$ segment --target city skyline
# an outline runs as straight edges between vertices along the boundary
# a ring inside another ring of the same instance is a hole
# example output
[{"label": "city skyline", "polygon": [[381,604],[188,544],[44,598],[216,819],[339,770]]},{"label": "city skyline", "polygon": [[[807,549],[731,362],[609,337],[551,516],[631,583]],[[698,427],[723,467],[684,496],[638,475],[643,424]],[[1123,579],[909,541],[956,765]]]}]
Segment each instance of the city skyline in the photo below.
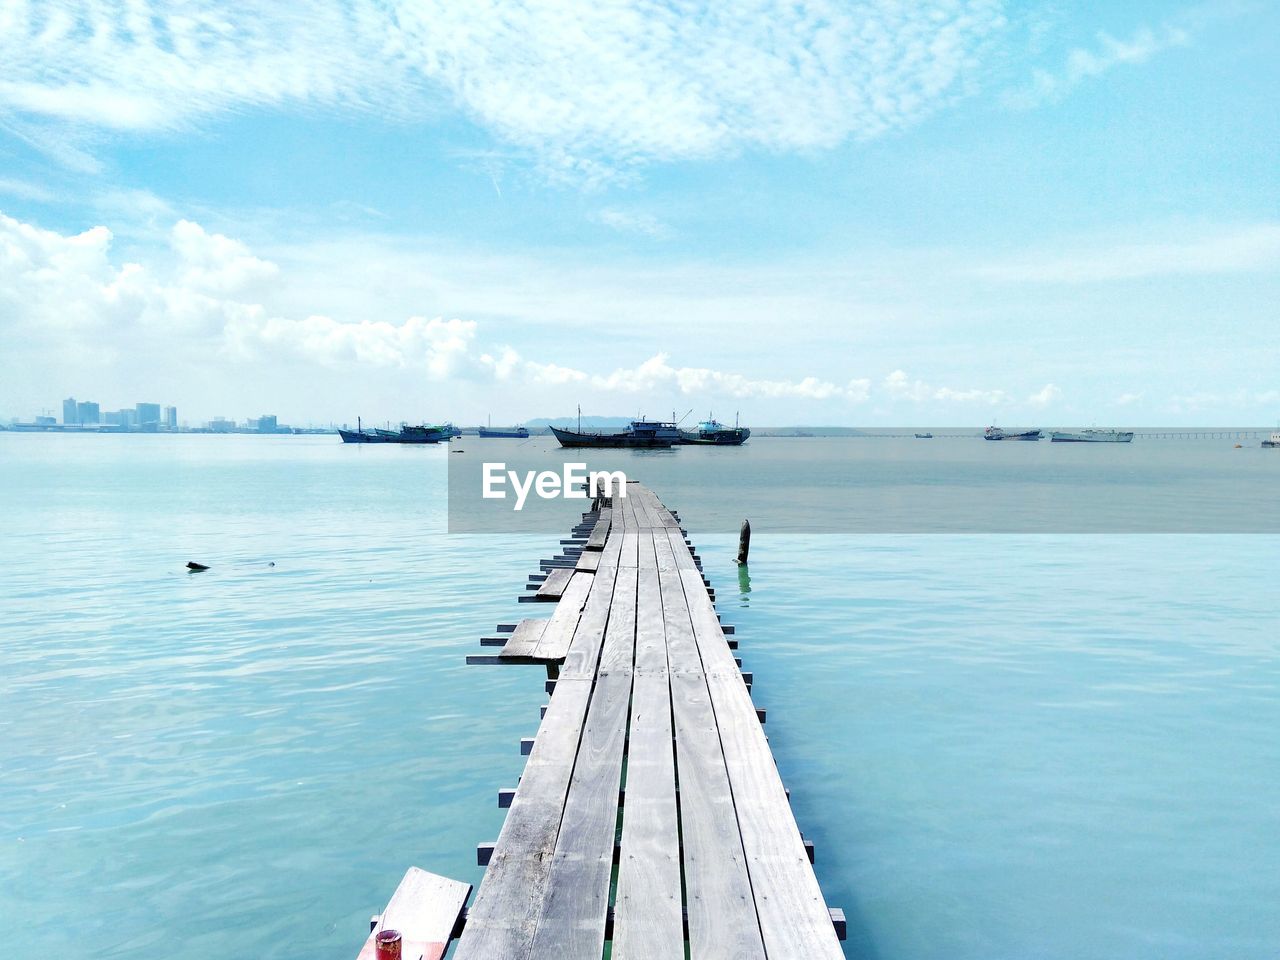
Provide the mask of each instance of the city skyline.
[{"label": "city skyline", "polygon": [[[505,18],[396,4],[365,7],[357,26],[324,2],[309,21],[236,3],[180,8],[148,0],[150,20],[126,34],[87,10],[82,30],[24,11],[0,40],[8,83],[0,84],[0,414],[19,415],[47,404],[48,383],[79,384],[91,396],[127,393],[144,383],[208,419],[227,395],[286,419],[513,421],[587,406],[602,413],[738,409],[746,422],[851,425],[1025,423],[1274,423],[1280,409],[1273,358],[1280,345],[1280,196],[1274,157],[1280,11],[1254,4],[1019,6],[986,0],[864,5],[853,15],[768,2],[751,21],[648,12],[664,29],[631,30],[590,9],[567,13],[516,1]],[[208,40],[227,23],[239,39]]]}]

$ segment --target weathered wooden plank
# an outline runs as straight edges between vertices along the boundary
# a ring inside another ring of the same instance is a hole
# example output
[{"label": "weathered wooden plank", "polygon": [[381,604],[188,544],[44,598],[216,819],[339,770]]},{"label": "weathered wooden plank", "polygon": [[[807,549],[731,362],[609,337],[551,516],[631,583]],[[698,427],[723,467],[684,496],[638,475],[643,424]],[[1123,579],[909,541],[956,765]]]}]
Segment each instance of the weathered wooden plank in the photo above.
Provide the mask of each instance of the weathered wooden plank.
[{"label": "weathered wooden plank", "polygon": [[526,619],[520,621],[508,638],[499,655],[503,657],[531,657],[549,621],[544,619]]},{"label": "weathered wooden plank", "polygon": [[680,818],[691,960],[730,957],[740,960],[762,960],[765,956],[727,773],[705,679],[699,674],[674,670],[670,676],[676,760],[680,787]]},{"label": "weathered wooden plank", "polygon": [[585,551],[598,550],[603,549],[611,524],[612,508],[603,508],[600,513],[585,546]]},{"label": "weathered wooden plank", "polygon": [[658,577],[651,536],[646,531],[640,542],[641,567],[637,572],[637,632],[626,784],[627,807],[623,822],[613,936],[614,960],[680,960],[684,956],[683,910],[681,892],[680,857],[670,694]]},{"label": "weathered wooden plank", "polygon": [[622,534],[619,561],[619,567],[634,568],[638,567],[638,551],[640,532],[634,529],[627,529]]},{"label": "weathered wooden plank", "polygon": [[736,960],[762,960],[764,953],[727,771],[706,679],[703,674],[683,587],[665,531],[655,530],[654,542],[666,637],[676,759],[680,790],[680,818],[691,960],[714,957],[732,957]]},{"label": "weathered wooden plank", "polygon": [[487,960],[528,957],[546,888],[550,866],[592,688],[591,681],[560,682],[548,708],[503,827],[454,956],[454,960]]},{"label": "weathered wooden plank", "polygon": [[612,596],[604,643],[597,671],[599,677],[619,673],[631,673],[634,661],[637,605],[637,570],[619,567],[609,573],[616,577]]},{"label": "weathered wooden plank", "polygon": [[742,843],[765,946],[770,956],[792,955],[835,960],[844,956],[761,724],[723,634],[699,572],[686,566],[681,572],[697,647],[701,656],[731,786]]},{"label": "weathered wooden plank", "polygon": [[531,655],[544,660],[558,660],[564,657],[594,582],[594,574],[575,572],[556,605],[556,608]]},{"label": "weathered wooden plank", "polygon": [[[619,571],[609,604],[609,614],[598,671],[550,871],[548,888],[532,947],[533,959],[597,960],[602,955],[609,902],[609,888],[615,848],[617,814],[631,690],[631,670],[635,641],[635,571]],[[604,579],[616,575],[612,568],[602,568],[579,630],[586,626]]]},{"label": "weathered wooden plank", "polygon": [[561,596],[573,575],[574,570],[561,568],[552,570],[537,591],[536,596],[539,600],[558,600]]},{"label": "weathered wooden plank", "polygon": [[471,890],[471,885],[436,875],[410,866],[359,954],[357,960],[374,960],[376,953],[375,937],[381,930],[397,930],[402,936],[402,957],[406,960],[438,960],[443,956]]},{"label": "weathered wooden plank", "polygon": [[590,552],[585,552],[579,556],[575,569],[580,572],[593,572],[597,570],[600,562],[601,556],[599,552],[594,551]]},{"label": "weathered wooden plank", "polygon": [[564,660],[559,672],[560,679],[592,680],[597,671],[617,575],[617,568],[603,565],[592,578],[592,589],[567,646],[563,649],[540,646],[537,653],[541,657]]}]

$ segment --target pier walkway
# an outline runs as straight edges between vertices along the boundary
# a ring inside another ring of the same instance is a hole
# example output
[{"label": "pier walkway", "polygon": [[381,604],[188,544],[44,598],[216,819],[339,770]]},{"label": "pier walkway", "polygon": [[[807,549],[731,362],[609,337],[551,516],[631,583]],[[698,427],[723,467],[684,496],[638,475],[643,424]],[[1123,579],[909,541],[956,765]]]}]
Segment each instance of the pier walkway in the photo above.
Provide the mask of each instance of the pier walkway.
[{"label": "pier walkway", "polygon": [[[485,877],[469,910],[463,910],[455,883],[413,870],[408,877],[425,890],[428,877],[445,893],[449,909],[423,903],[419,909],[437,917],[438,940],[461,934],[451,956],[460,960],[600,960],[609,940],[614,960],[679,960],[687,955],[693,960],[820,960],[841,958],[842,914],[826,905],[778,772],[744,674],[714,608],[714,597],[677,519],[650,490],[635,482],[593,516],[536,588],[535,599],[556,603],[549,617],[515,624],[497,655],[468,657],[470,663],[547,663],[549,700],[518,786],[499,797],[510,807],[500,836],[489,850]],[[440,954],[405,950],[405,960]],[[394,923],[390,908],[381,926]]]}]

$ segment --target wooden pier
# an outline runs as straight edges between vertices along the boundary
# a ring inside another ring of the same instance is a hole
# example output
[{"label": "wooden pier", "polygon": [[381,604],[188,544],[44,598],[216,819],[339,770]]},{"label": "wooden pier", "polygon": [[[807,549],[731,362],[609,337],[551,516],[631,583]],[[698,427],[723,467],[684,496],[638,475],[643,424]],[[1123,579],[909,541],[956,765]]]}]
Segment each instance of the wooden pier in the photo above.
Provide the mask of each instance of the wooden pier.
[{"label": "wooden pier", "polygon": [[560,558],[533,582],[530,600],[554,604],[550,616],[507,625],[497,654],[467,657],[471,663],[546,663],[550,700],[535,738],[522,746],[529,758],[518,786],[498,795],[509,811],[497,842],[479,847],[487,871],[471,907],[464,908],[467,886],[412,869],[372,933],[402,923],[405,960],[440,957],[453,937],[455,960],[601,960],[608,940],[614,960],[682,960],[727,960],[820,960],[842,958],[843,914],[827,907],[811,865],[812,849],[801,836],[751,696],[749,684],[714,608],[714,596],[676,516],[642,485],[632,482],[621,496],[586,517]]}]

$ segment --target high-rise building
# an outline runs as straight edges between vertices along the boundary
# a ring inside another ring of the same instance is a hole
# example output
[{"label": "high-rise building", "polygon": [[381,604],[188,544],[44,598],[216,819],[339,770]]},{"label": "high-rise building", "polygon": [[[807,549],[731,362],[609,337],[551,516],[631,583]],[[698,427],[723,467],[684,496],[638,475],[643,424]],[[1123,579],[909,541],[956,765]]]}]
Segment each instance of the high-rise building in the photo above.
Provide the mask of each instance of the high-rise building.
[{"label": "high-rise building", "polygon": [[120,424],[127,429],[133,429],[138,427],[138,418],[137,411],[125,408],[119,411]]},{"label": "high-rise building", "polygon": [[96,402],[83,401],[77,403],[77,420],[80,425],[98,425],[100,422],[100,405]]},{"label": "high-rise building", "polygon": [[67,425],[79,424],[78,411],[78,406],[74,396],[63,400],[63,423]]},{"label": "high-rise building", "polygon": [[165,406],[163,413],[163,424],[170,430],[176,430],[178,425],[177,422],[177,414],[176,407],[172,406]]},{"label": "high-rise building", "polygon": [[234,422],[221,417],[216,417],[207,424],[212,433],[230,433],[234,431],[235,427]]},{"label": "high-rise building", "polygon": [[140,427],[145,427],[149,425],[159,425],[161,418],[161,408],[159,404],[151,403],[137,403],[135,407],[137,418],[137,425]]},{"label": "high-rise building", "polygon": [[274,433],[277,429],[277,415],[263,415],[258,418],[257,425],[258,432],[267,433]]},{"label": "high-rise building", "polygon": [[122,417],[122,411],[107,411],[103,416],[103,422],[108,425],[124,426],[126,421]]}]

